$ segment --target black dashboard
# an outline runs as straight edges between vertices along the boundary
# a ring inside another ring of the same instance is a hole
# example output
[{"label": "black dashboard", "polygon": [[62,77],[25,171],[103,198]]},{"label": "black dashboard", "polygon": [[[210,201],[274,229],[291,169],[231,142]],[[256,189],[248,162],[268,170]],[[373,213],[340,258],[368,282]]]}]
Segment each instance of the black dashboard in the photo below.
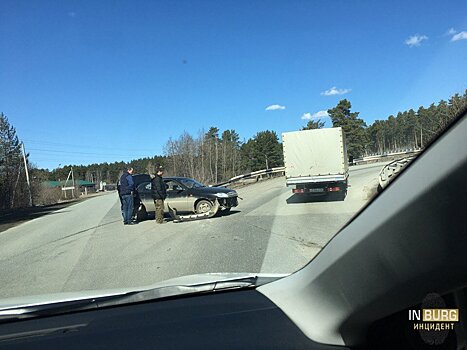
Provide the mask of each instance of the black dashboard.
[{"label": "black dashboard", "polygon": [[342,347],[329,346],[316,343],[307,338],[272,301],[252,289],[221,292],[141,303],[77,312],[0,324],[0,349],[178,349],[182,348],[241,349],[312,349],[319,350],[346,349]]}]

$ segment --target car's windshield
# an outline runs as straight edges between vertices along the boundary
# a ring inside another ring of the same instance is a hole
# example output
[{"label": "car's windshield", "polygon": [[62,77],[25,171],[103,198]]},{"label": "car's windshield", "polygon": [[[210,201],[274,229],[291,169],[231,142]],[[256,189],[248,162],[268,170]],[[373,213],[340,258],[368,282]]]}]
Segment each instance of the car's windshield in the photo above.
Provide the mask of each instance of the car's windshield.
[{"label": "car's windshield", "polygon": [[206,187],[205,185],[195,180],[186,178],[182,178],[184,179],[180,179],[180,182],[187,187],[191,189],[192,188],[197,188]]},{"label": "car's windshield", "polygon": [[0,6],[0,305],[3,298],[55,293],[140,287],[182,276],[221,273],[291,274],[309,263],[344,225],[391,183],[446,127],[467,104],[467,25],[465,19],[467,4],[464,0],[442,1],[217,1],[24,1],[2,0]]}]

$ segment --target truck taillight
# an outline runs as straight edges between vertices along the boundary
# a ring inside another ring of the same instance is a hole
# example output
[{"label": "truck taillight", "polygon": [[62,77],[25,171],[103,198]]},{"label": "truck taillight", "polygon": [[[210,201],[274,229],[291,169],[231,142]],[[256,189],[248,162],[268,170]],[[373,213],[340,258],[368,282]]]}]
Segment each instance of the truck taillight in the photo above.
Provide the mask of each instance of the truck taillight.
[{"label": "truck taillight", "polygon": [[292,192],[295,193],[303,193],[306,191],[303,189],[293,189]]},{"label": "truck taillight", "polygon": [[329,187],[328,190],[328,192],[338,192],[340,191],[340,187]]}]

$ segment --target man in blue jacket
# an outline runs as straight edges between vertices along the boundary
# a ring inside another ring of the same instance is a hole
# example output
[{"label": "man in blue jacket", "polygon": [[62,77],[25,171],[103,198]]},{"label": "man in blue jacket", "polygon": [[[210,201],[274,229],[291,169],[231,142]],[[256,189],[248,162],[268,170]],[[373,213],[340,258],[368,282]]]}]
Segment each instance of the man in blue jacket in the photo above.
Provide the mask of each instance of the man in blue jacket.
[{"label": "man in blue jacket", "polygon": [[133,193],[135,189],[133,178],[132,179],[133,168],[129,167],[126,172],[124,172],[120,178],[120,185],[119,194],[121,199],[122,205],[122,211],[124,223],[126,225],[132,225],[137,223],[131,221],[132,216],[134,207],[133,202]]}]

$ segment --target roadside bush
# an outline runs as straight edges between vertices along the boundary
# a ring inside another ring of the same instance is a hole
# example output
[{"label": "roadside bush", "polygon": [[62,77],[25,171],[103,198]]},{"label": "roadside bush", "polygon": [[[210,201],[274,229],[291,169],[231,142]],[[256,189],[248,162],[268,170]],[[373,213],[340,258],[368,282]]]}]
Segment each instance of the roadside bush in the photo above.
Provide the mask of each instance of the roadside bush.
[{"label": "roadside bush", "polygon": [[58,203],[60,199],[62,194],[61,192],[62,192],[60,188],[50,188],[42,187],[36,194],[35,200],[35,204],[38,205],[48,205]]}]

